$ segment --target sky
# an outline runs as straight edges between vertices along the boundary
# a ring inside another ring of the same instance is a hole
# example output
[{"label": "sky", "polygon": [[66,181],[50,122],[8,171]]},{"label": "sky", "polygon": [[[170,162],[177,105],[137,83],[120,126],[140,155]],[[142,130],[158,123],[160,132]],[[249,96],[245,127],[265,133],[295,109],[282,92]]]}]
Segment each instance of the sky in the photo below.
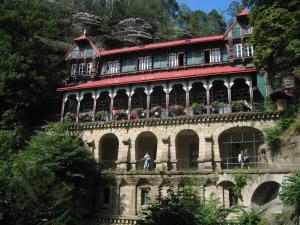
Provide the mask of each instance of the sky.
[{"label": "sky", "polygon": [[[221,12],[226,9],[233,0],[177,0],[178,3],[186,3],[192,10],[196,10],[199,9],[208,13],[209,12],[213,9],[215,9],[219,12]],[[229,18],[228,15],[224,14],[225,18],[227,19]]]}]

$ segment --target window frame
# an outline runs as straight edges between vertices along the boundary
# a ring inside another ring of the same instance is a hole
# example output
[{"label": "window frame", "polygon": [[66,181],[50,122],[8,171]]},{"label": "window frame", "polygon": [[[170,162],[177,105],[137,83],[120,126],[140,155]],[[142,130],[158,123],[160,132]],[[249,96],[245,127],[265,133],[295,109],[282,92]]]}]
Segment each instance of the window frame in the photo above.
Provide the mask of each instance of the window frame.
[{"label": "window frame", "polygon": [[87,63],[87,69],[86,67],[87,73],[85,74],[90,75],[92,74],[93,67],[93,64],[94,63],[91,62]]},{"label": "window frame", "polygon": [[178,65],[178,60],[177,53],[173,52],[171,53],[169,53],[169,58],[168,62],[169,60],[169,65],[167,66],[172,67],[177,67]]},{"label": "window frame", "polygon": [[78,74],[80,75],[84,75],[85,71],[85,63],[80,63],[79,65],[79,69]]},{"label": "window frame", "polygon": [[142,188],[141,191],[141,205],[142,207],[148,205],[151,201],[150,194],[150,190],[147,188]]},{"label": "window frame", "polygon": [[241,43],[237,43],[239,44],[234,44],[234,57],[237,58],[242,58],[243,56],[243,44]]},{"label": "window frame", "polygon": [[253,45],[244,44],[244,56],[247,57],[253,57],[254,53]]},{"label": "window frame", "polygon": [[[220,48],[214,48],[210,50],[210,63],[214,63],[221,62],[221,53]],[[218,52],[216,53],[219,53],[215,55],[214,53]]]},{"label": "window frame", "polygon": [[77,74],[77,64],[72,64],[71,67],[71,76],[76,76]]}]

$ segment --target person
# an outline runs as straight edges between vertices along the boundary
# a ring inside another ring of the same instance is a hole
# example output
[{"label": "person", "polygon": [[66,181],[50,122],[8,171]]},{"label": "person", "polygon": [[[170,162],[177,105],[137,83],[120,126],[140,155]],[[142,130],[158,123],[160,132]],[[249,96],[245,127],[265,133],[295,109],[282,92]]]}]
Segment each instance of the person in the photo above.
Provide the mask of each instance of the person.
[{"label": "person", "polygon": [[145,155],[141,160],[142,162],[144,159],[144,171],[149,171],[151,157],[150,156],[147,152]]},{"label": "person", "polygon": [[248,149],[245,149],[244,152],[244,165],[248,170],[249,168],[249,161],[250,161],[248,153]]},{"label": "person", "polygon": [[241,169],[245,168],[244,167],[244,150],[241,150],[239,155],[238,156],[238,161],[241,165]]}]

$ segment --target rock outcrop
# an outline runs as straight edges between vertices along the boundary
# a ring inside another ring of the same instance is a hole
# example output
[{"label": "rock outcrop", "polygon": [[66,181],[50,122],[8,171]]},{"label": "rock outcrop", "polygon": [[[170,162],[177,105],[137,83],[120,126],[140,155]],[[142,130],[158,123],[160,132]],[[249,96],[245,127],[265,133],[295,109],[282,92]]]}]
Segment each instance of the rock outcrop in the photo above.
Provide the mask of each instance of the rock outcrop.
[{"label": "rock outcrop", "polygon": [[83,33],[84,30],[86,30],[87,34],[93,36],[95,36],[99,34],[98,30],[101,24],[101,20],[100,17],[88,13],[81,12],[74,14],[72,17],[72,26],[81,33]]}]

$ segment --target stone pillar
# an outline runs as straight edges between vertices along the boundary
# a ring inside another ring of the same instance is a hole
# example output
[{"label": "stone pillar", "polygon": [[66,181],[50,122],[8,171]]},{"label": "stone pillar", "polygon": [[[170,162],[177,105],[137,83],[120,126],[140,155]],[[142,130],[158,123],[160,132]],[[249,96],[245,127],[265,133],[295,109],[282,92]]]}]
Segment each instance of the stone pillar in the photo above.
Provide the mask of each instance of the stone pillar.
[{"label": "stone pillar", "polygon": [[168,169],[169,157],[169,145],[170,141],[169,136],[166,136],[161,139],[162,140],[159,144],[158,142],[157,151],[157,157],[155,161],[156,164],[156,168],[164,168]]},{"label": "stone pillar", "polygon": [[77,106],[76,119],[77,124],[79,121],[80,105],[80,103],[83,97],[80,93],[77,93],[76,96],[77,102],[78,102]]},{"label": "stone pillar", "polygon": [[213,139],[213,157],[214,165],[216,170],[220,170],[221,168],[221,161],[222,161],[220,157],[220,151],[218,139],[219,135],[215,136],[214,134]]},{"label": "stone pillar", "polygon": [[140,159],[136,159],[136,151],[135,140],[131,140],[130,147],[130,154],[129,154],[131,170],[134,171],[137,169],[136,164],[137,164],[137,160],[138,160]]},{"label": "stone pillar", "polygon": [[116,96],[116,92],[114,90],[110,90],[109,95],[111,100],[110,107],[110,120],[113,120],[113,111],[114,97]]},{"label": "stone pillar", "polygon": [[119,144],[118,159],[116,163],[117,164],[117,168],[118,170],[127,171],[127,167],[128,163],[129,155],[131,141],[130,138],[124,138]]},{"label": "stone pillar", "polygon": [[172,171],[176,171],[177,169],[177,163],[176,150],[175,136],[173,137],[171,136],[169,140],[170,157],[171,169]]},{"label": "stone pillar", "polygon": [[93,116],[92,121],[95,122],[96,113],[97,99],[99,98],[100,94],[95,92],[93,92],[92,97],[94,99],[93,108]]},{"label": "stone pillar", "polygon": [[150,99],[151,101],[150,97],[151,99],[151,94],[152,92],[151,87],[149,87],[146,89],[145,90],[147,98],[147,105],[146,114],[146,118],[149,118],[150,110]]},{"label": "stone pillar", "polygon": [[210,106],[211,102],[210,101],[210,90],[213,85],[212,83],[208,82],[207,82],[205,86],[204,86],[206,90],[206,94],[207,106],[207,114],[210,114],[211,113]]},{"label": "stone pillar", "polygon": [[199,139],[199,149],[198,164],[198,170],[212,170],[212,137],[211,135],[207,135],[205,136],[200,136]]},{"label": "stone pillar", "polygon": [[68,95],[64,95],[63,98],[62,102],[61,115],[61,121],[63,121],[64,117],[65,103],[66,103],[68,99]]},{"label": "stone pillar", "polygon": [[134,92],[135,91],[129,90],[128,93],[128,120],[130,120],[131,110],[131,98]]},{"label": "stone pillar", "polygon": [[254,109],[253,94],[253,86],[252,79],[251,81],[250,79],[245,82],[248,84],[249,88],[250,104],[252,112]]}]

